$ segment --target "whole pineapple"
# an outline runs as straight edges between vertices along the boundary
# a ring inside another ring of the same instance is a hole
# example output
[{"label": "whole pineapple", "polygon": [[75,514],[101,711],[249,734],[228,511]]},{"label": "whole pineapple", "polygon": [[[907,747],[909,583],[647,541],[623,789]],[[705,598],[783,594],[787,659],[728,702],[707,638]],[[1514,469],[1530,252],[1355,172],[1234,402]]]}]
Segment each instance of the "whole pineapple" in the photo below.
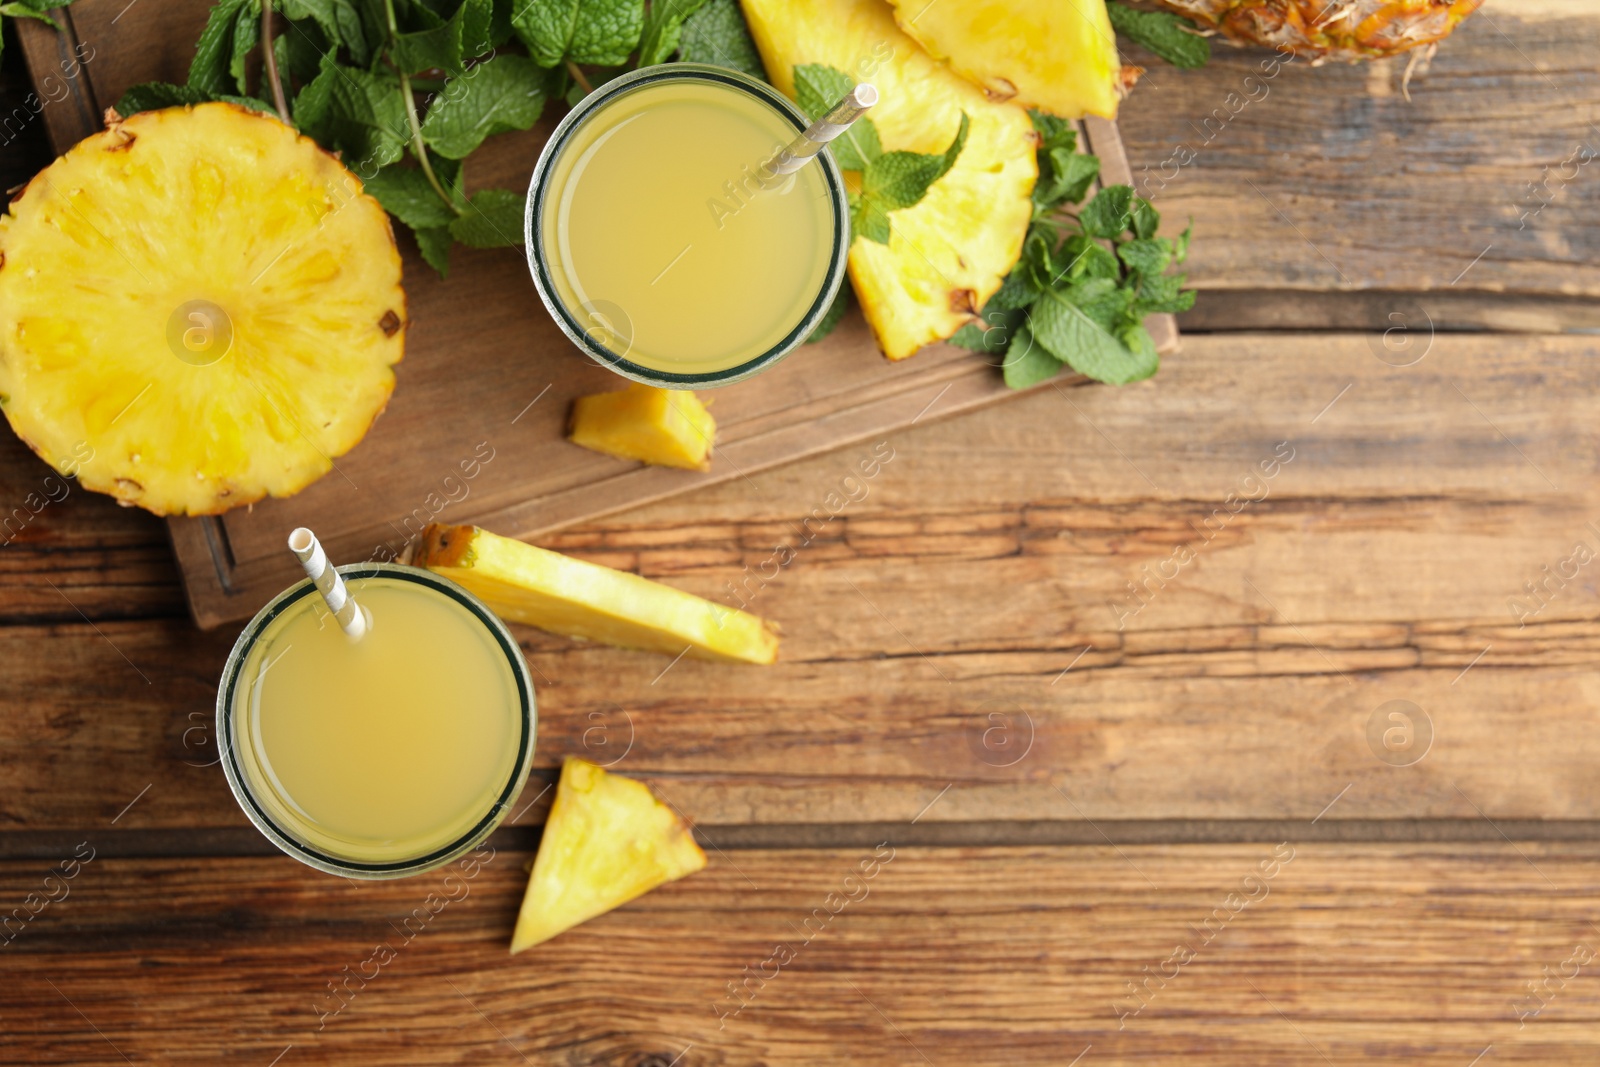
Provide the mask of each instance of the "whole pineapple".
[{"label": "whole pineapple", "polygon": [[35,177],[0,219],[0,404],[16,433],[45,460],[88,487],[159,514],[210,514],[269,496],[288,496],[319,477],[362,438],[389,398],[403,347],[406,308],[397,253],[387,216],[339,161],[277,119],[224,102],[118,116]]},{"label": "whole pineapple", "polygon": [[1483,0],[1153,0],[1159,6],[1188,17],[1238,43],[1285,48],[1319,62],[1329,59],[1351,61],[1386,57],[1421,46],[1436,44],[1479,7]]}]

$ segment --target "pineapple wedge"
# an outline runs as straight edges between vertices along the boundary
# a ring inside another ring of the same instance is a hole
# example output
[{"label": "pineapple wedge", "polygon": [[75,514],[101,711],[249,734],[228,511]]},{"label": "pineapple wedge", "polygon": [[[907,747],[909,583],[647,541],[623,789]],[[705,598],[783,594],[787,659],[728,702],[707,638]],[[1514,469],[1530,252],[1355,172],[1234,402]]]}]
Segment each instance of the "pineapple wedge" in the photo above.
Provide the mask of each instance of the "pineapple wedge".
[{"label": "pineapple wedge", "polygon": [[510,951],[513,955],[630,901],[659,886],[705,868],[707,859],[688,828],[673,810],[658,800],[643,783],[616,775],[583,760],[569,757],[565,761],[514,931]]},{"label": "pineapple wedge", "polygon": [[626,390],[579,397],[574,403],[569,440],[583,447],[620,458],[638,460],[648,464],[701,471],[709,469],[709,456],[717,426],[707,408],[693,392],[657,388],[634,382]]},{"label": "pineapple wedge", "polygon": [[490,533],[478,527],[432,524],[425,530],[417,564],[452,579],[474,593],[502,618],[557,633],[617,646],[714,661],[771,664],[776,660],[779,640],[768,623],[757,616],[712,602],[660,583]]},{"label": "pineapple wedge", "polygon": [[947,338],[975,317],[1019,257],[1032,209],[1030,195],[1037,176],[1036,140],[1028,114],[1020,105],[990,101],[977,87],[934,60],[896,26],[891,8],[881,0],[743,0],[743,9],[772,83],[788,95],[794,95],[793,67],[814,62],[831,66],[860,81],[871,81],[881,94],[870,114],[886,151],[944,152],[965,112],[972,122],[966,145],[951,170],[931,186],[919,204],[892,213],[890,244],[854,239],[849,252],[849,273],[867,321],[887,358],[903,359],[927,344]]},{"label": "pineapple wedge", "polygon": [[95,490],[163,515],[212,514],[268,496],[289,496],[321,476],[361,439],[388,401],[403,350],[406,307],[399,260],[388,217],[337,159],[275,118],[223,102],[139,113],[83,140],[33,179],[0,220],[0,404],[15,431],[45,460]]},{"label": "pineapple wedge", "polygon": [[933,0],[892,0],[897,24],[937,59],[945,60],[954,71],[977,84],[993,100],[1011,100],[1070,120],[1092,114],[1114,120],[1118,109],[1121,65],[1114,32],[1103,0]]}]

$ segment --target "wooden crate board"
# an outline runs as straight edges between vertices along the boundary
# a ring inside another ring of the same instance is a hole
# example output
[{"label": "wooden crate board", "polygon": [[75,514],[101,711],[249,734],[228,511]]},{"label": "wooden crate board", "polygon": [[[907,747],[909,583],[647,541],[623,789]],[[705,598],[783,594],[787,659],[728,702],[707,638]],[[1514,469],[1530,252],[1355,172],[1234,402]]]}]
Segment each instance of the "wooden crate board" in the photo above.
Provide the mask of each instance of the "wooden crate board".
[{"label": "wooden crate board", "polygon": [[[364,440],[323,478],[289,500],[269,500],[216,517],[171,519],[168,524],[194,620],[204,628],[249,617],[298,573],[282,544],[287,531],[302,524],[316,529],[335,560],[392,557],[429,521],[472,522],[524,540],[595,517],[1001,400],[1011,395],[989,357],[940,344],[896,365],[880,357],[859,314],[853,314],[824,342],[803,348],[758,378],[709,393],[720,430],[709,473],[650,468],[585,451],[563,440],[572,398],[623,384],[565,340],[537,299],[519,250],[454,250],[450,278],[442,282],[402,240],[409,323],[406,350],[389,407]],[[36,78],[53,70],[78,42],[91,45],[93,57],[69,84],[72,101],[45,110],[58,152],[94,130],[99,114],[130,85],[149,80],[182,81],[189,52],[170,41],[203,20],[208,0],[148,0],[124,10],[125,0],[83,0],[64,13],[62,35],[41,27],[24,27],[24,46]],[[491,175],[494,185],[522,188],[552,121],[526,134],[503,135],[472,159],[474,173]],[[1092,118],[1081,125],[1086,149],[1100,156],[1104,181],[1128,181],[1130,170],[1114,124]],[[1148,324],[1161,352],[1175,351],[1178,336],[1173,316],[1155,316]]]}]

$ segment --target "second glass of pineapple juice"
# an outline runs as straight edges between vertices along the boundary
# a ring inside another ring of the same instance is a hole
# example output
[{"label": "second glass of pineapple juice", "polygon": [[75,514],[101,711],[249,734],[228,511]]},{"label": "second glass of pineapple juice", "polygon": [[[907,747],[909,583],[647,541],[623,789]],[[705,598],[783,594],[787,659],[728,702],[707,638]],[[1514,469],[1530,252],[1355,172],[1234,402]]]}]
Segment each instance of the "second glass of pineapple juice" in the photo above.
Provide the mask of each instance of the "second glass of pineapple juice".
[{"label": "second glass of pineapple juice", "polygon": [[607,83],[585,98],[554,131],[535,169],[528,201],[526,238],[530,267],[541,296],[563,331],[591,357],[630,379],[668,388],[701,388],[734,382],[767,368],[804,342],[829,307],[844,277],[849,212],[842,177],[826,152],[791,176],[762,181],[761,165],[807,127],[806,117],[772,87],[727,69],[693,64],[666,64],[642,69]]},{"label": "second glass of pineapple juice", "polygon": [[346,637],[309,580],[290,588],[263,609],[242,633],[224,670],[217,708],[219,750],[230,785],[247,816],[285,852],[321,870],[354,878],[393,878],[437,868],[478,845],[504,817],[527,780],[534,747],[534,692],[520,648],[502,623],[467,590],[432,572],[395,564],[359,564],[339,568],[352,597],[371,620],[359,641]]}]

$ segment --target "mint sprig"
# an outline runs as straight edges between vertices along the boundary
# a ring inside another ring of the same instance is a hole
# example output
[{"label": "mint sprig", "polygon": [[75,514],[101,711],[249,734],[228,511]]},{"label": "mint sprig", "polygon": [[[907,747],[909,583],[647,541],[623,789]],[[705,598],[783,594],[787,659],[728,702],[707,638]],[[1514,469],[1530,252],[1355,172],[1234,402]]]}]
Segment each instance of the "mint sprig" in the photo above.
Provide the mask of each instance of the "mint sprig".
[{"label": "mint sprig", "polygon": [[[550,99],[573,101],[626,68],[634,55],[641,66],[680,57],[763,75],[759,57],[735,0],[488,0],[277,0],[271,51],[284,95],[293,102],[285,119],[341,158],[392,217],[411,229],[423,258],[444,275],[452,243],[489,248],[523,243],[523,194],[487,188],[466,194],[463,161],[494,135],[533,127]],[[115,105],[122,116],[157,108],[222,100],[269,113],[274,90],[260,62],[261,0],[217,0],[207,16],[185,84],[148,83],[131,87]],[[0,0],[0,14],[42,18],[62,0]]]},{"label": "mint sprig", "polygon": [[1161,218],[1155,208],[1126,185],[1105,186],[1075,214],[1069,206],[1082,203],[1100,167],[1097,158],[1076,153],[1076,133],[1068,122],[1030,111],[1039,141],[1033,216],[1019,261],[980,314],[980,321],[963,327],[951,340],[958,344],[1003,357],[1005,383],[1019,390],[1055,376],[1063,365],[1098,381],[1120,385],[1150,377],[1159,368],[1159,356],[1142,320],[1150,313],[1188,311],[1195,294],[1182,288],[1186,276],[1167,272],[1186,257],[1190,230],[1175,240],[1157,236]]},{"label": "mint sprig", "polygon": [[[903,151],[884,152],[876,126],[869,117],[862,117],[828,146],[841,170],[860,173],[859,191],[849,195],[853,235],[887,245],[892,233],[889,213],[919,204],[933,183],[950,171],[964,147],[971,122],[964,112],[953,140],[944,152],[932,154]],[[817,63],[794,67],[796,104],[813,120],[820,118],[854,87],[853,79],[835,68]]]}]

